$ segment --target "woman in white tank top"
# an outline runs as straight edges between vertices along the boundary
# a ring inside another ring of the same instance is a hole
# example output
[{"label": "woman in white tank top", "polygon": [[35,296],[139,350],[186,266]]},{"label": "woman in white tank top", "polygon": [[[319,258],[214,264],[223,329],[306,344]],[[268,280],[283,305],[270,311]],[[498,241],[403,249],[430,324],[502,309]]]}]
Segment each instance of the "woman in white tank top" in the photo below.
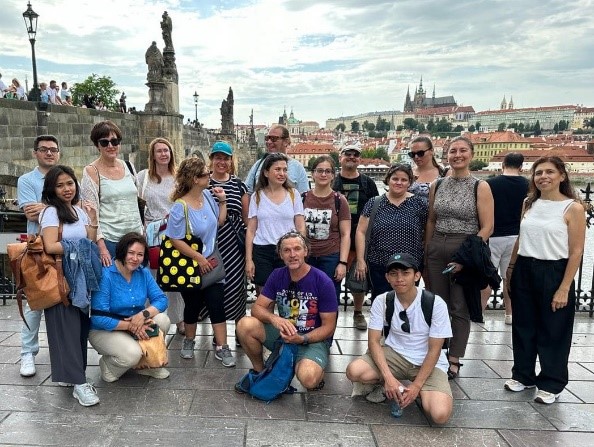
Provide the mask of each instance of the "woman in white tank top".
[{"label": "woman in white tank top", "polygon": [[[560,157],[541,157],[533,164],[529,194],[525,202],[519,236],[513,251],[507,274],[513,315],[512,336],[514,355],[512,378],[505,383],[506,390],[519,392],[529,388],[537,387],[535,402],[553,404],[568,382],[568,359],[570,350],[576,301],[574,279],[584,250],[585,232],[585,218],[584,207],[577,201],[564,164]],[[537,355],[540,363],[541,372],[536,376],[535,369]]]}]

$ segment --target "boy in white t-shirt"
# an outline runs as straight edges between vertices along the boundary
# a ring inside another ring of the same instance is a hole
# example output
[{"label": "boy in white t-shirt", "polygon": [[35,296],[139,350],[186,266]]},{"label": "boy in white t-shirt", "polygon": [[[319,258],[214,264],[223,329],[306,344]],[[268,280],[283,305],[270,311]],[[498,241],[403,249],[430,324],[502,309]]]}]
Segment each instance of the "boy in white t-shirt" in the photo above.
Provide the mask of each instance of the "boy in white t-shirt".
[{"label": "boy in white t-shirt", "polygon": [[[353,382],[372,384],[383,383],[385,398],[390,399],[397,399],[402,408],[407,408],[420,394],[423,410],[436,423],[443,424],[450,418],[453,406],[453,399],[446,372],[448,365],[446,357],[442,350],[444,339],[452,336],[451,327],[446,303],[439,296],[435,296],[431,318],[431,325],[427,324],[421,305],[422,289],[416,287],[414,283],[422,277],[414,258],[408,254],[394,254],[386,264],[386,278],[395,292],[394,303],[394,311],[390,325],[390,330],[383,346],[381,342],[383,333],[386,310],[386,296],[390,292],[377,296],[372,305],[368,334],[368,352],[349,364],[346,371],[347,377]],[[408,380],[413,383],[405,387],[399,380]]]}]

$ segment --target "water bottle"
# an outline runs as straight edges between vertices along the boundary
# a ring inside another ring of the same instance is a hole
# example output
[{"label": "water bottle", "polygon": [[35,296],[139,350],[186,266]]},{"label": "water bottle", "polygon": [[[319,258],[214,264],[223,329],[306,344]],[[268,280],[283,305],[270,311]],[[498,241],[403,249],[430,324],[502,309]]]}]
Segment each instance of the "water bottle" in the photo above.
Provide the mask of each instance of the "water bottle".
[{"label": "water bottle", "polygon": [[[397,399],[394,399],[391,404],[391,413],[392,417],[399,418],[403,415],[403,410],[400,405]],[[404,392],[404,388],[405,387],[401,386],[399,388],[399,392],[402,394]]]}]

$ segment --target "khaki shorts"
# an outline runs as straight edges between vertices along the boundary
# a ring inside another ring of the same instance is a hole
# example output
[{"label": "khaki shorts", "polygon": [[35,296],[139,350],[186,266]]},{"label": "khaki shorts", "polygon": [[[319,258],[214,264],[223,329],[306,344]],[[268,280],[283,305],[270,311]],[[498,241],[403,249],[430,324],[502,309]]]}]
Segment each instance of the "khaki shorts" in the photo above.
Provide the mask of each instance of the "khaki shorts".
[{"label": "khaki shorts", "polygon": [[[391,372],[398,380],[408,380],[412,382],[416,377],[421,367],[414,365],[388,346],[382,346],[384,355]],[[435,366],[432,372],[423,385],[422,391],[438,391],[446,394],[452,397],[451,389],[448,380],[447,374]],[[369,351],[360,357],[371,366],[380,378],[382,377],[380,372],[372,358]]]}]

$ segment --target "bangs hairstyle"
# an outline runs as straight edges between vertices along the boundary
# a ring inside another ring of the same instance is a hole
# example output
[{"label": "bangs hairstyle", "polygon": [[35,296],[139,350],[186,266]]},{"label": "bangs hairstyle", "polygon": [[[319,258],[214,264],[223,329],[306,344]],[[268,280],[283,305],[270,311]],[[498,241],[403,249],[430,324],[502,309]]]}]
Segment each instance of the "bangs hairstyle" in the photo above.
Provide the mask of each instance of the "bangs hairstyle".
[{"label": "bangs hairstyle", "polygon": [[121,131],[117,125],[113,122],[109,120],[98,122],[94,127],[91,132],[90,138],[94,145],[98,148],[98,141],[103,138],[107,138],[112,131],[118,139],[122,139],[122,135]]},{"label": "bangs hairstyle", "polygon": [[146,259],[148,250],[148,245],[145,237],[135,232],[131,232],[126,234],[120,239],[116,245],[115,252],[115,259],[119,261],[123,264],[125,260],[129,247],[135,243],[141,244],[144,248],[144,256]]},{"label": "bangs hairstyle", "polygon": [[155,145],[159,143],[165,144],[169,149],[170,156],[170,160],[168,164],[168,170],[170,174],[174,176],[176,171],[176,167],[175,158],[172,147],[171,143],[166,139],[161,137],[153,139],[149,145],[148,172],[149,178],[156,180],[160,184],[162,180],[161,176],[156,172],[155,153]]},{"label": "bangs hairstyle", "polygon": [[326,155],[322,155],[322,156],[317,157],[312,164],[311,171],[312,173],[317,167],[317,166],[323,162],[326,162],[330,164],[330,166],[334,172],[333,171],[333,176],[334,174],[336,169],[336,165],[333,158],[330,156]]},{"label": "bangs hairstyle", "polygon": [[540,190],[536,187],[534,179],[537,167],[542,164],[548,162],[554,165],[557,170],[565,177],[559,186],[559,191],[565,196],[571,199],[579,201],[577,196],[570,182],[568,173],[564,162],[558,156],[546,156],[538,159],[534,162],[531,168],[531,177],[525,209],[528,210],[541,195]]},{"label": "bangs hairstyle", "polygon": [[[43,203],[56,208],[59,221],[64,224],[66,223],[71,224],[79,221],[78,216],[75,211],[68,205],[73,205],[79,202],[80,198],[80,188],[76,177],[72,168],[62,165],[56,165],[49,170],[45,176],[41,199]],[[58,182],[58,177],[63,174],[67,174],[74,182],[75,186],[75,193],[69,204],[58,198],[56,192],[56,186]]]},{"label": "bangs hairstyle", "polygon": [[414,180],[413,172],[411,166],[407,164],[399,163],[400,164],[395,164],[390,167],[384,179],[383,184],[388,185],[391,177],[397,172],[404,172],[408,176],[410,186]]},{"label": "bangs hairstyle", "polygon": [[187,194],[192,188],[194,184],[194,178],[204,172],[205,162],[201,158],[195,157],[190,158],[187,158],[182,161],[176,173],[174,190],[171,196],[173,202]]}]

